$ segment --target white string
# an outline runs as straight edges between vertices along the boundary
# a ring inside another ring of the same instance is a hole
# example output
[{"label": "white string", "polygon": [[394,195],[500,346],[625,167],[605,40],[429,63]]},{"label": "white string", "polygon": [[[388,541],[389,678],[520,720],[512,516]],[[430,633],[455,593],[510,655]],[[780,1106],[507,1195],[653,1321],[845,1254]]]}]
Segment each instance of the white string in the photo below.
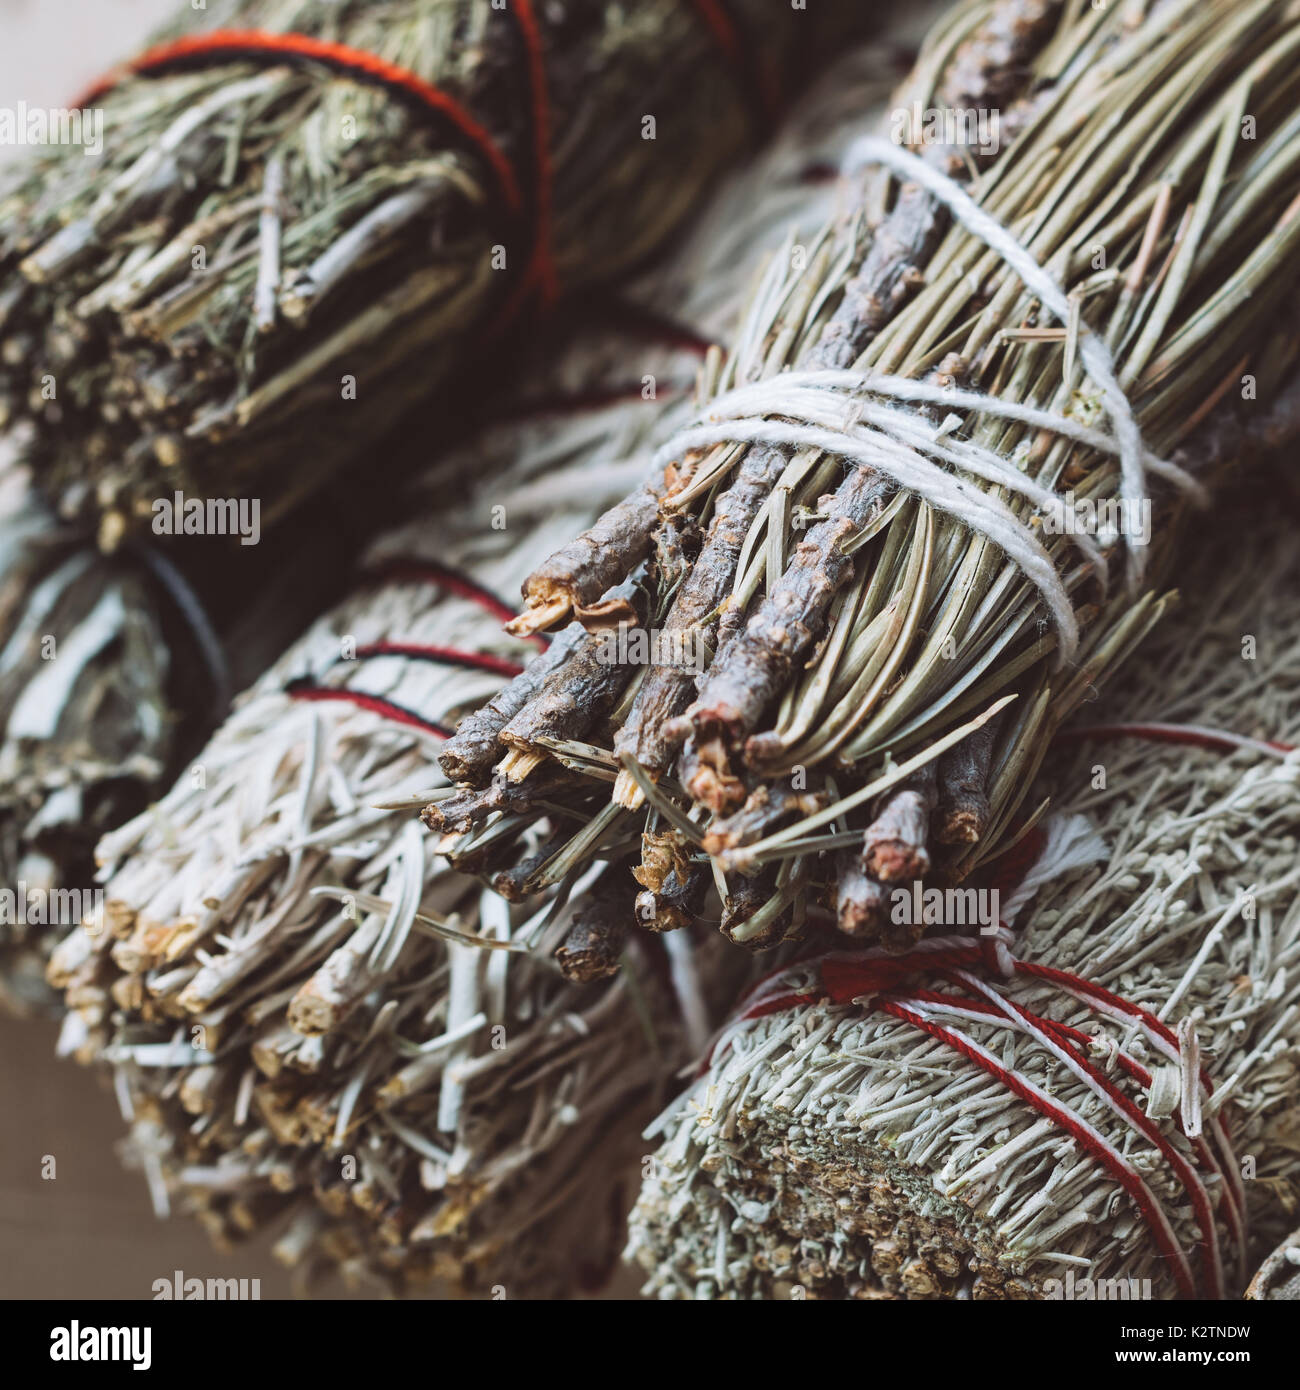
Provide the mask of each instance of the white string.
[{"label": "white string", "polygon": [[1003,548],[1039,591],[1058,629],[1058,649],[1061,661],[1068,661],[1078,648],[1078,626],[1068,592],[1049,555],[1035,535],[996,494],[984,492],[879,431],[860,428],[848,431],[787,424],[783,421],[763,418],[692,427],[678,433],[656,456],[656,469],[686,452],[722,443],[760,443],[815,449],[868,466]]},{"label": "white string", "polygon": [[[872,164],[884,165],[908,181],[918,184],[947,207],[958,222],[1002,258],[1062,324],[1068,324],[1071,314],[1069,302],[1060,286],[1002,223],[980,207],[956,181],[890,141],[874,136],[864,136],[852,142],[845,160],[845,173],[855,173]],[[1099,386],[1119,443],[1121,476],[1120,497],[1136,507],[1145,493],[1144,450],[1132,408],[1118,380],[1110,352],[1102,341],[1080,320],[1079,353],[1091,379]],[[1145,563],[1145,539],[1130,536],[1127,547],[1128,573],[1131,585],[1139,583]]]},{"label": "white string", "polygon": [[[709,402],[708,415],[713,419],[722,403],[757,394],[760,403],[762,390],[773,385],[842,389],[847,393],[868,392],[910,403],[931,403],[972,410],[1048,430],[1112,456],[1119,453],[1119,444],[1112,436],[1060,414],[978,392],[905,377],[842,369],[783,372],[778,378],[731,391]],[[1144,449],[1142,457],[1146,469],[1183,490],[1199,505],[1207,505],[1209,498],[1204,486],[1180,467]],[[908,415],[907,419],[926,424],[922,417]]]},{"label": "white string", "polygon": [[[1079,353],[1090,378],[1097,384],[1114,428],[1114,437],[1059,414],[984,394],[883,374],[831,370],[794,372],[734,389],[710,402],[696,423],[681,430],[656,453],[656,469],[689,451],[720,443],[761,443],[816,448],[871,468],[998,545],[1037,588],[1058,629],[1060,661],[1069,661],[1078,648],[1077,624],[1066,586],[1034,531],[994,492],[970,487],[953,469],[1029,499],[1042,512],[1063,519],[1066,502],[996,453],[966,440],[944,439],[945,430],[914,414],[864,402],[863,393],[907,403],[931,403],[979,412],[1046,430],[1120,459],[1119,504],[1132,516],[1145,500],[1147,471],[1181,488],[1203,506],[1205,490],[1178,466],[1147,451],[1105,343],[1080,323]],[[979,206],[955,181],[887,140],[865,135],[851,145],[844,166],[848,174],[879,163],[927,189],[972,234],[998,253],[1048,310],[1067,324],[1071,308],[1062,288],[1004,226]],[[1147,537],[1126,536],[1126,575],[1131,586],[1141,581]],[[1070,535],[1104,585],[1106,569],[1098,546],[1087,535]]]},{"label": "white string", "polygon": [[1038,857],[1002,907],[1001,920],[1011,926],[1022,909],[1045,884],[1075,870],[1109,858],[1109,850],[1104,840],[1088,818],[1081,814],[1068,815],[1052,815],[1045,826],[1045,841]]}]

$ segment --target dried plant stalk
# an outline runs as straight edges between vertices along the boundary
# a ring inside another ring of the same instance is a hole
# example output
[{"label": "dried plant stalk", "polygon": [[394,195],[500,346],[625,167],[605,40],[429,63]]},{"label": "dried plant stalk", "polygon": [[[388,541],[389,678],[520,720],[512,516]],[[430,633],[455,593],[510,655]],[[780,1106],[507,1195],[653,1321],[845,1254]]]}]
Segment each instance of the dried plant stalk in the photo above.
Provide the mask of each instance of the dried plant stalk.
[{"label": "dried plant stalk", "polygon": [[854,5],[775,10],[756,0],[726,6],[740,46],[732,53],[692,0],[651,0],[632,8],[602,0],[496,6],[461,0],[241,0],[183,11],[168,40],[233,31],[299,35],[396,64],[458,105],[479,139],[388,81],[360,82],[322,61],[274,52],[255,63],[250,49],[193,55],[177,70],[123,79],[100,98],[106,129],[102,157],[86,158],[80,146],[55,147],[8,177],[0,202],[0,302],[4,308],[0,411],[39,426],[32,457],[42,484],[66,514],[99,515],[105,544],[149,518],[152,501],[179,488],[191,496],[259,498],[267,526],[339,468],[356,462],[473,349],[482,353],[529,293],[583,290],[624,275],[666,239],[751,137],[757,119],[751,83],[770,79],[789,88],[806,65],[822,63],[850,36],[875,26],[875,14]]},{"label": "dried plant stalk", "polygon": [[[1223,1242],[1226,1296],[1240,1296],[1250,1269],[1293,1223],[1300,1179],[1295,1147],[1300,1004],[1294,966],[1300,949],[1300,883],[1291,846],[1300,818],[1300,754],[1282,751],[1300,736],[1296,693],[1300,624],[1290,599],[1298,574],[1288,529],[1258,497],[1199,536],[1186,610],[1160,632],[1122,690],[1093,712],[1107,718],[1072,752],[1062,745],[1041,790],[1056,790],[1063,824],[1082,816],[1101,832],[1100,864],[1049,880],[1019,912],[1017,958],[1070,971],[1154,1012],[1201,1056],[1215,1090],[1199,1116],[1203,1134],[1220,1121],[1238,1154],[1251,1156],[1244,1183],[1250,1238],[1237,1241],[1220,1200],[1237,1175],[1207,1180]],[[659,1297],[788,1298],[797,1284],[807,1297],[1064,1298],[1068,1280],[1135,1280],[1154,1297],[1171,1297],[1177,1284],[1148,1227],[1113,1177],[1072,1139],[998,1081],[924,1032],[861,1003],[799,1006],[738,1025],[701,1080],[662,1122],[666,1134],[633,1217],[630,1249]],[[1128,1027],[1101,1018],[1055,987],[1019,981],[995,987],[1040,1014],[1083,1028],[1088,1052],[1184,1154],[1193,1150],[1182,1131],[1179,1072]],[[1118,1143],[1159,1195],[1184,1251],[1195,1250],[1197,1226],[1186,1194],[1163,1157],[1126,1127],[1039,1043],[1000,1023],[959,1018],[954,1024]],[[1138,1086],[1116,1062],[1116,1049],[1142,1059],[1155,1084]],[[897,998],[946,983],[920,975],[901,983]]]}]

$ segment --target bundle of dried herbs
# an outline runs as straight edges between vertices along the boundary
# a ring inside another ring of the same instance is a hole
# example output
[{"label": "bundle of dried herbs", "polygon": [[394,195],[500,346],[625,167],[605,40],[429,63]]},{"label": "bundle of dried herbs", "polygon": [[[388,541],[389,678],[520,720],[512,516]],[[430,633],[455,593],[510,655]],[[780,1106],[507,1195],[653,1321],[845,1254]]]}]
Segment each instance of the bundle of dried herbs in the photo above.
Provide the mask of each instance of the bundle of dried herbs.
[{"label": "bundle of dried herbs", "polygon": [[[1163,612],[1154,590],[1187,500],[1247,453],[1295,434],[1295,286],[1300,267],[1295,107],[1300,24],[1286,3],[1082,7],[1041,0],[974,0],[947,13],[932,33],[898,109],[998,114],[999,138],[980,148],[915,133],[916,153],[877,139],[857,149],[871,171],[860,215],[835,224],[762,284],[697,422],[661,446],[648,482],[530,574],[515,632],[638,621],[656,632],[650,662],[612,708],[613,739],[595,738],[564,693],[588,688],[580,660],[560,669],[472,763],[452,740],[441,757],[449,776],[478,785],[494,770],[520,789],[616,779],[599,834],[646,837],[638,879],[655,883],[664,864],[704,856],[725,902],[723,932],[749,947],[772,943],[824,906],[848,935],[907,950],[916,931],[895,932],[884,911],[893,885],[961,880],[1023,829],[1022,802],[1052,732]],[[589,825],[555,853],[565,865],[584,862]],[[610,588],[631,579],[641,590],[635,605]]]},{"label": "bundle of dried herbs", "polygon": [[[0,878],[7,895],[0,907],[0,1004],[20,1012],[54,1003],[43,981],[49,949],[67,931],[69,910],[80,905],[80,891],[66,896],[69,868],[88,869],[95,839],[115,822],[116,792],[124,784],[156,783],[166,766],[173,732],[167,706],[168,655],[146,585],[139,574],[97,555],[60,524],[34,494],[25,470],[9,462],[0,471]],[[89,871],[72,882],[90,884]]]},{"label": "bundle of dried herbs", "polygon": [[[592,1217],[623,1179],[616,1160],[739,985],[745,959],[686,939],[626,940],[633,885],[612,874],[552,871],[536,911],[517,905],[532,869],[517,863],[519,843],[537,865],[590,809],[588,796],[499,783],[497,804],[461,808],[450,783],[436,791],[443,814],[478,826],[457,844],[458,873],[411,816],[430,799],[431,759],[461,712],[481,705],[498,718],[514,670],[536,682],[583,629],[549,643],[500,633],[501,600],[551,550],[645,472],[654,425],[685,418],[696,376],[717,373],[720,355],[707,344],[728,329],[756,246],[792,255],[795,217],[817,224],[839,195],[835,185],[808,179],[849,130],[861,129],[889,79],[878,60],[854,62],[804,107],[782,143],[732,183],[672,264],[648,277],[605,329],[585,325],[568,349],[536,360],[496,425],[435,467],[400,503],[410,522],[372,547],[350,598],[315,624],[254,687],[167,797],[100,843],[108,931],[73,933],[53,955],[50,978],[68,994],[63,1051],[109,1064],[157,1205],[193,1208],[214,1233],[229,1239],[274,1217],[288,1223],[278,1253],[307,1270],[319,1259],[405,1283],[433,1277],[469,1287],[505,1281],[512,1294],[573,1288],[575,1255],[602,1236]],[[447,506],[451,481],[477,480],[464,503]]]},{"label": "bundle of dried herbs", "polygon": [[68,516],[100,516],[103,544],[147,520],[158,497],[259,498],[266,526],[340,466],[359,461],[439,379],[491,344],[495,371],[522,308],[625,275],[676,227],[755,131],[765,101],[878,21],[864,6],[773,7],[756,0],[651,0],[633,7],[607,0],[490,5],[461,0],[229,0],[189,8],[163,41],[84,99],[87,116],[103,115],[102,152],[63,144],[10,175],[0,199],[0,417],[32,419],[39,428],[32,456],[40,484]]},{"label": "bundle of dried herbs", "polygon": [[[827,958],[768,984],[752,1017],[725,1031],[705,1076],[659,1123],[666,1134],[632,1220],[631,1250],[661,1297],[844,1297],[973,1298],[1103,1297],[1098,1281],[1126,1296],[1240,1296],[1256,1263],[1294,1223],[1300,1188],[1297,1064],[1300,1059],[1300,878],[1293,849],[1300,820],[1299,619],[1290,598],[1299,577],[1288,523],[1258,510],[1232,515],[1198,560],[1186,611],[1164,629],[1125,691],[1096,709],[1109,722],[1071,728],[1042,791],[1058,792],[1062,829],[1035,878],[1088,856],[1096,866],[1046,880],[1029,902],[1004,898],[1003,916],[1019,910],[1014,956],[1038,974],[911,966],[850,1003],[833,970],[855,971],[881,951]],[[1069,981],[1111,991],[1100,1001]],[[981,1049],[992,1070],[953,1041]]]},{"label": "bundle of dried herbs", "polygon": [[353,502],[344,525],[328,497],[312,502],[280,534],[276,549],[225,551],[221,538],[133,540],[109,557],[98,551],[86,530],[59,521],[31,486],[28,470],[9,459],[0,470],[0,878],[10,896],[0,903],[0,1002],[19,1011],[58,1003],[42,980],[50,948],[81,918],[98,919],[102,896],[94,889],[94,845],[101,835],[137,813],[165,787],[227,713],[231,692],[260,674],[336,588],[336,556],[367,508]]}]

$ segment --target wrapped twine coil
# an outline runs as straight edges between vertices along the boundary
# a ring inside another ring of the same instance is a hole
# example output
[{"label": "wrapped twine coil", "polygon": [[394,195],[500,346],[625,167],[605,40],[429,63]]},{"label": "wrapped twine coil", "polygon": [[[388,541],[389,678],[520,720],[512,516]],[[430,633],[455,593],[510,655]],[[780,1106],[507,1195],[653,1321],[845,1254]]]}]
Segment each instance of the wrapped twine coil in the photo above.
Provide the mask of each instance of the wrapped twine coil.
[{"label": "wrapped twine coil", "polygon": [[[538,903],[522,908],[516,884],[567,820],[564,802],[502,802],[511,828],[525,821],[523,855],[495,856],[500,834],[488,820],[458,862],[500,892],[453,870],[412,814],[433,795],[450,799],[433,759],[446,733],[520,667],[548,661],[548,643],[503,634],[504,601],[541,557],[645,471],[652,428],[682,416],[706,345],[734,314],[754,247],[790,255],[793,219],[825,217],[839,190],[806,178],[821,152],[860,127],[885,86],[880,62],[864,54],[810,100],[782,142],[727,189],[680,254],[641,283],[632,300],[686,328],[666,337],[633,312],[623,328],[583,331],[569,349],[536,360],[500,422],[430,471],[401,502],[414,520],[382,538],[362,561],[356,591],[283,654],[160,803],[100,841],[108,930],[72,933],[53,954],[48,973],[70,1001],[60,1048],[84,1061],[108,1063],[130,1129],[129,1160],[144,1170],[158,1210],[190,1209],[222,1240],[280,1221],[277,1255],[306,1273],[324,1262],[401,1287],[433,1280],[470,1292],[503,1282],[512,1297],[570,1291],[611,1262],[632,1188],[619,1155],[639,1150],[638,1132],[744,983],[748,963],[716,941],[626,936],[601,874],[555,873]],[[447,505],[453,479],[476,480],[464,502]]]},{"label": "wrapped twine coil", "polygon": [[[666,1298],[974,1298],[1240,1296],[1255,1263],[1291,1225],[1300,1195],[1296,1050],[1300,1037],[1300,875],[1294,867],[1300,816],[1300,755],[1294,752],[1300,623],[1289,600],[1297,575],[1285,529],[1256,512],[1240,520],[1257,541],[1250,564],[1222,536],[1199,560],[1184,621],[1171,620],[1125,695],[1099,707],[1109,719],[1070,754],[1059,744],[1049,778],[1060,799],[1029,902],[1001,898],[1018,916],[1007,947],[1022,969],[1007,977],[1008,956],[939,973],[916,957],[834,956],[781,975],[739,1009],[701,1077],[656,1126],[662,1140],[632,1219],[629,1252],[648,1274],[647,1291]],[[1120,1158],[1126,1173],[1099,1157],[1082,1125]],[[979,959],[978,936],[955,945]],[[1045,1105],[1013,1087],[1032,1086]]]}]

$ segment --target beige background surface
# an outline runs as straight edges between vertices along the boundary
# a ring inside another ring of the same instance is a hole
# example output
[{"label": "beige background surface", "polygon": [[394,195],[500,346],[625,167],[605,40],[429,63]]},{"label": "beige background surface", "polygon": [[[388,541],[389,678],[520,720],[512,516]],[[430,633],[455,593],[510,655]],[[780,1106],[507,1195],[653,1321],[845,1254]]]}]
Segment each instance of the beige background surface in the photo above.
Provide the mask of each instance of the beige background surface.
[{"label": "beige background surface", "polygon": [[[288,1274],[270,1258],[265,1240],[225,1256],[213,1250],[202,1230],[186,1218],[161,1222],[151,1213],[143,1178],[122,1168],[114,1149],[124,1130],[113,1096],[94,1073],[52,1057],[56,1030],[51,1024],[0,1018],[0,1283],[0,1298],[98,1298],[151,1299],[153,1281],[181,1269],[190,1277],[260,1277],[263,1299],[292,1296]],[[55,1158],[55,1179],[45,1181],[40,1174],[45,1154]]]},{"label": "beige background surface", "polygon": [[[152,28],[176,12],[177,0],[0,0],[0,104],[11,105],[24,99],[29,105],[60,106],[68,103],[97,76],[137,50]],[[13,150],[4,150],[0,156],[13,156]]]}]

